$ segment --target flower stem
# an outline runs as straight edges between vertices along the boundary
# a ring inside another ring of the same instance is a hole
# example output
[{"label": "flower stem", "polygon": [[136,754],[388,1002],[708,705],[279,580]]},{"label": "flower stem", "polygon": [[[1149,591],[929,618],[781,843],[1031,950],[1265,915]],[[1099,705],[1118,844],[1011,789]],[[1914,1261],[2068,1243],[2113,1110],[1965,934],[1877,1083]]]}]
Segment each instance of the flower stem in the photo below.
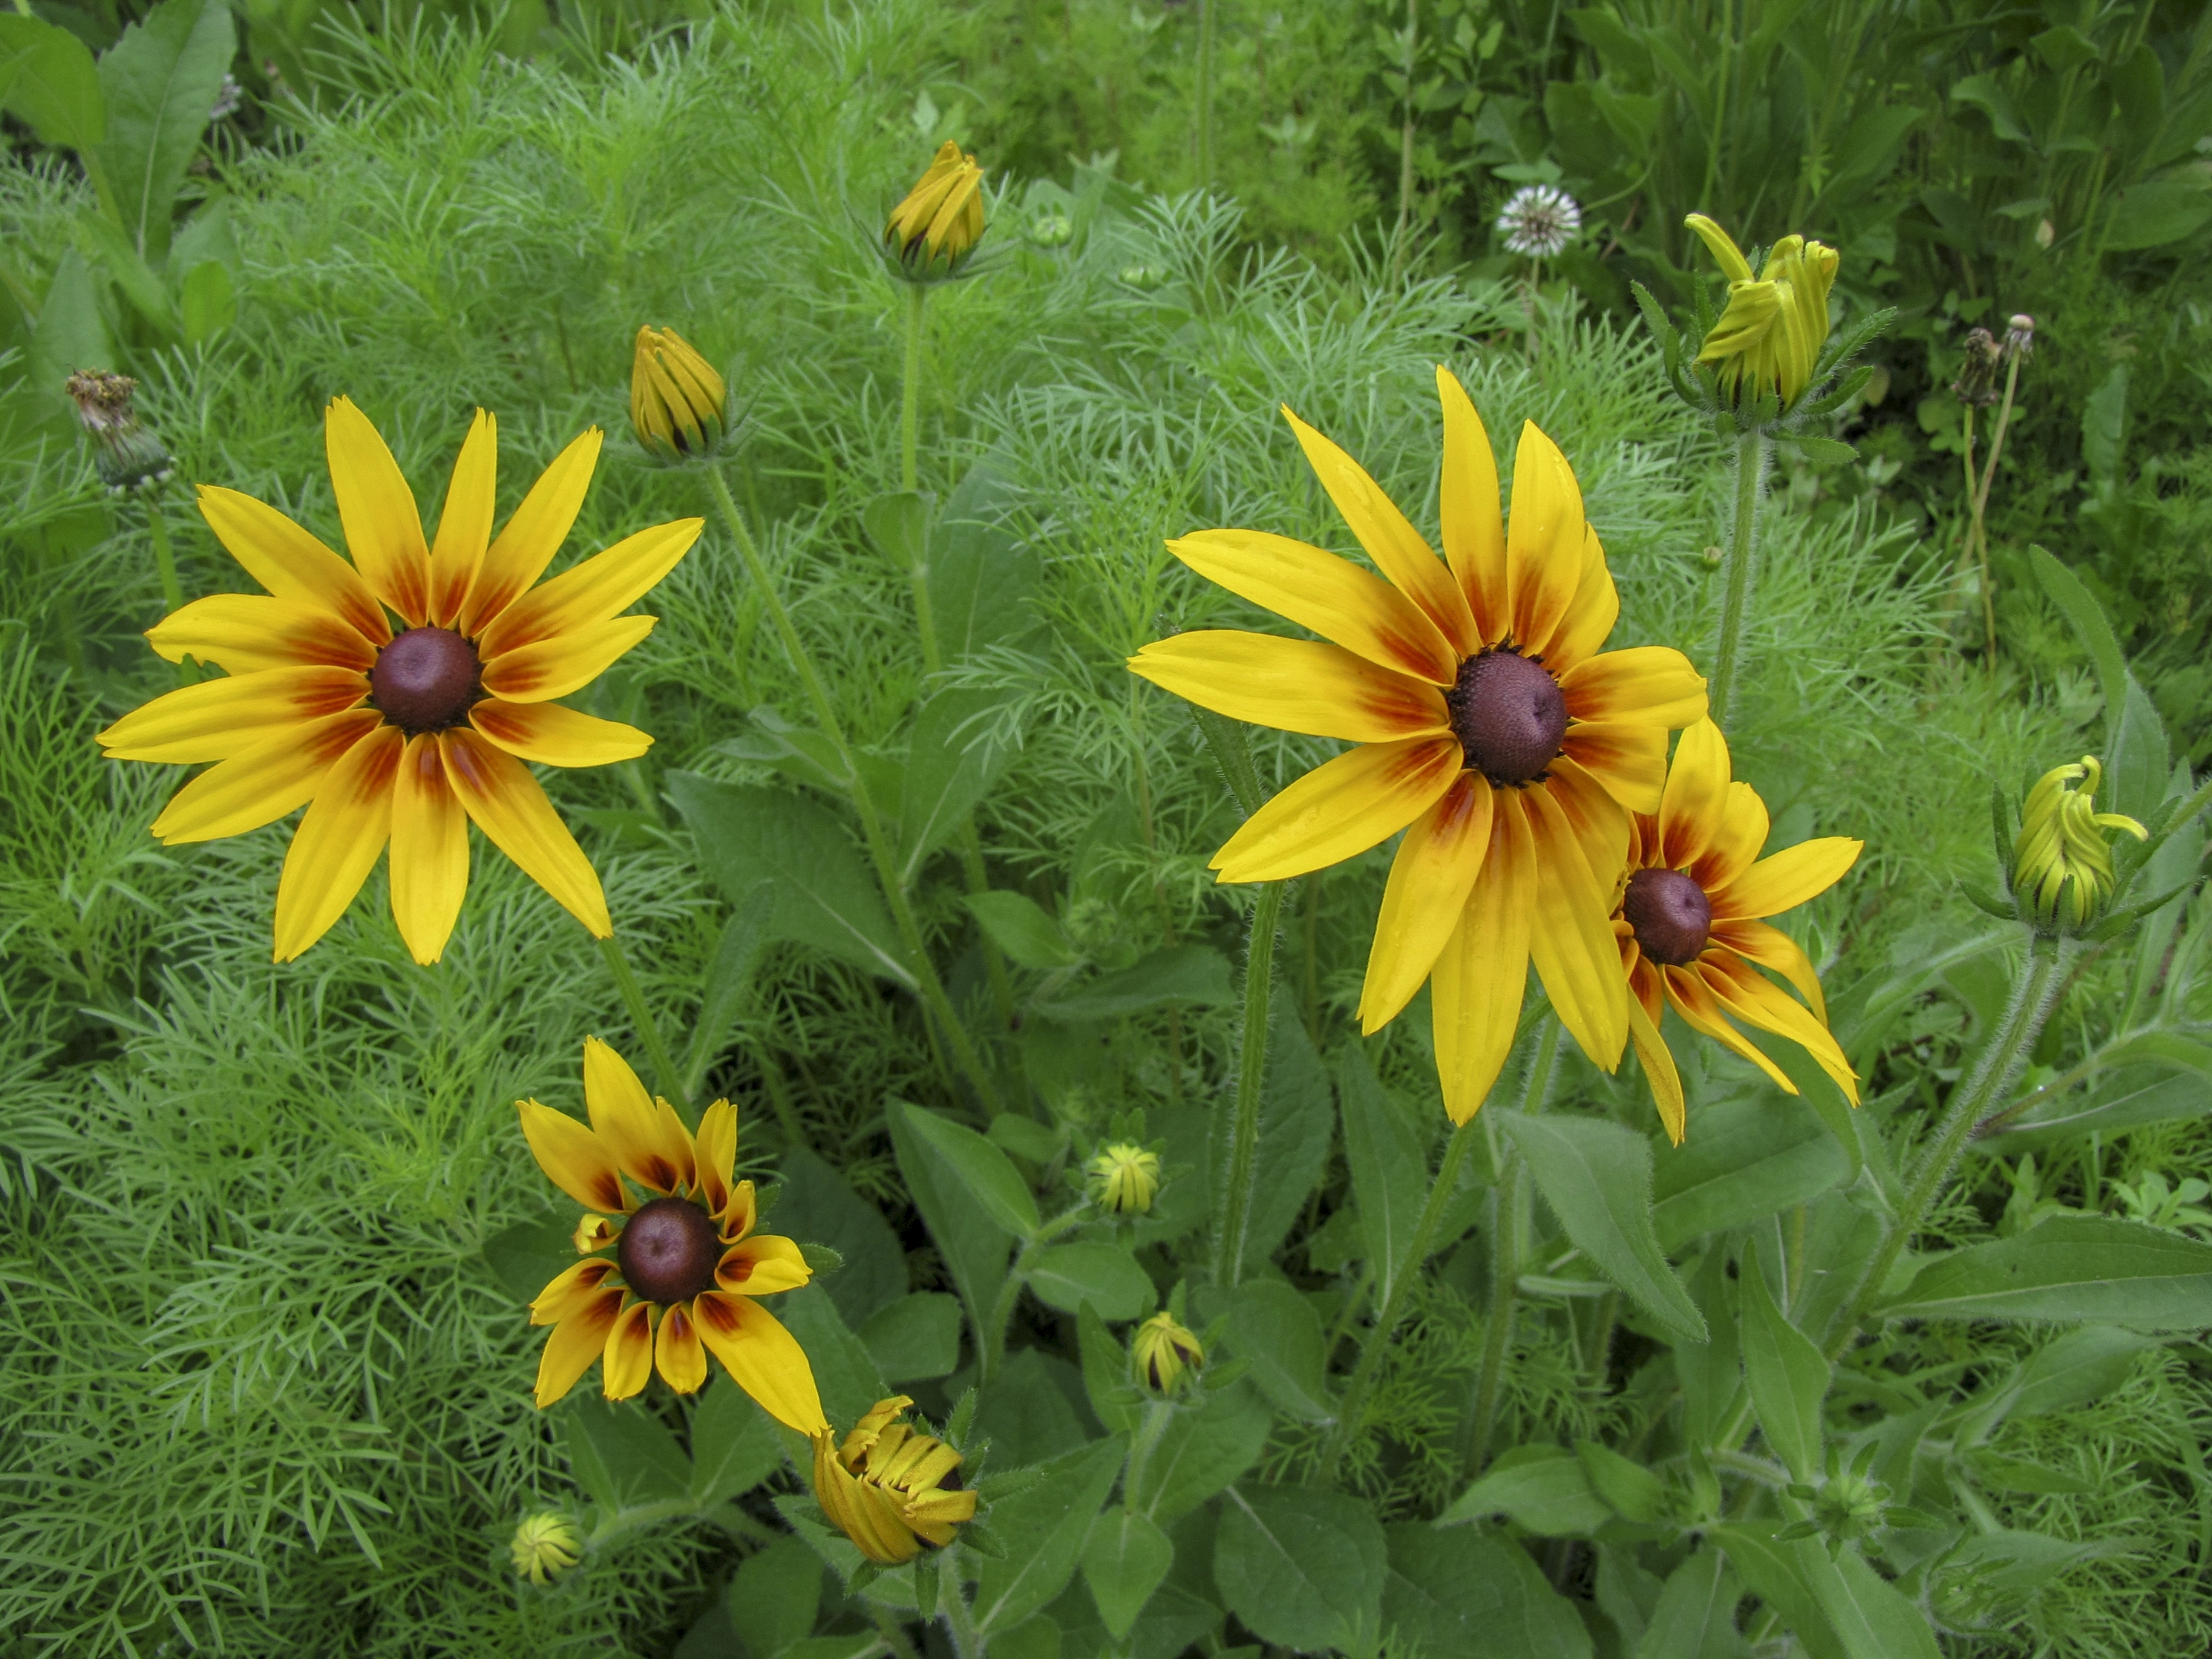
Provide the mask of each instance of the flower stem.
[{"label": "flower stem", "polygon": [[1198,0],[1199,37],[1196,69],[1198,88],[1196,120],[1197,184],[1202,189],[1213,182],[1213,150],[1212,117],[1217,0]]},{"label": "flower stem", "polygon": [[1996,641],[1986,524],[1986,507],[2012,410],[2019,369],[2019,353],[2014,352],[2008,363],[2006,386],[1992,437],[1986,464],[1972,500],[1971,532],[1978,554],[1985,633],[1985,667],[1994,672]]},{"label": "flower stem", "polygon": [[972,1609],[969,1607],[956,1564],[949,1559],[941,1564],[939,1604],[956,1659],[987,1659],[986,1637],[975,1627]]},{"label": "flower stem", "polygon": [[145,495],[148,526],[152,543],[167,614],[173,614],[182,608],[185,603],[172,543],[156,491],[149,489]]},{"label": "flower stem", "polygon": [[[1522,1200],[1521,1160],[1508,1141],[1497,1142],[1499,1164],[1498,1182],[1494,1192],[1492,1226],[1492,1290],[1474,1401],[1467,1471],[1470,1476],[1479,1474],[1487,1461],[1510,1342],[1519,1277]],[[1557,1020],[1547,1017],[1544,1032],[1524,1085],[1521,1109],[1528,1112],[1541,1110],[1560,1031]]]},{"label": "flower stem", "polygon": [[1232,1289],[1240,1282],[1256,1180],[1260,1109],[1267,1042],[1273,956],[1287,883],[1273,881],[1262,886],[1254,913],[1247,962],[1237,1087],[1231,1131],[1231,1159],[1214,1262],[1214,1282]]},{"label": "flower stem", "polygon": [[920,1659],[920,1654],[902,1625],[881,1604],[869,1603],[869,1611],[880,1638],[896,1659]]},{"label": "flower stem", "polygon": [[1752,581],[1757,513],[1771,459],[1772,440],[1761,432],[1747,432],[1737,436],[1735,458],[1736,485],[1734,517],[1726,561],[1725,592],[1709,696],[1709,712],[1714,722],[1726,731],[1743,649],[1743,636]]},{"label": "flower stem", "polygon": [[911,493],[918,490],[918,405],[922,363],[923,326],[927,291],[927,285],[920,283],[906,283],[907,303],[901,425],[902,489]]},{"label": "flower stem", "polygon": [[821,728],[837,752],[878,878],[907,951],[918,992],[942,1027],[956,1066],[994,1117],[1000,1111],[996,1089],[938,975],[898,876],[891,846],[826,689],[775,586],[773,579],[717,467],[706,471],[716,504],[729,528],[804,687]]},{"label": "flower stem", "polygon": [[617,939],[612,933],[598,940],[611,975],[645,1046],[661,1094],[682,1114],[688,1124],[696,1126],[690,1099],[657,1024]]}]

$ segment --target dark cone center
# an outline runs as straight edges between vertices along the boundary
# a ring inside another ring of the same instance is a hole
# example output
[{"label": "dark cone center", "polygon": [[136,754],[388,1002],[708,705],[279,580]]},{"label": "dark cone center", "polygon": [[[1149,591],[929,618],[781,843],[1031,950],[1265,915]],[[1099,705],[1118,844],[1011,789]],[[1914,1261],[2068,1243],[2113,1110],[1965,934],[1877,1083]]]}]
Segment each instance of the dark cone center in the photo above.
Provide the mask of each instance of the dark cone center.
[{"label": "dark cone center", "polygon": [[723,1248],[715,1224],[701,1206],[684,1198],[665,1197],[647,1201],[627,1220],[617,1247],[617,1260],[623,1281],[639,1296],[664,1305],[684,1301],[713,1287]]},{"label": "dark cone center", "polygon": [[420,627],[403,631],[381,650],[369,676],[373,702],[389,721],[411,734],[445,730],[459,724],[481,694],[480,660],[470,641],[449,628]]},{"label": "dark cone center", "polygon": [[1444,693],[1452,730],[1461,742],[1468,765],[1484,773],[1493,786],[1520,787],[1542,779],[1550,763],[1559,756],[1570,719],[1563,695],[1555,679],[1539,662],[1504,648],[1488,650],[1462,661],[1455,684]]},{"label": "dark cone center", "polygon": [[1661,868],[1638,869],[1629,877],[1621,912],[1631,926],[1643,954],[1665,965],[1685,966],[1696,960],[1705,947],[1711,933],[1711,910],[1708,896],[1694,879],[1680,872]]}]

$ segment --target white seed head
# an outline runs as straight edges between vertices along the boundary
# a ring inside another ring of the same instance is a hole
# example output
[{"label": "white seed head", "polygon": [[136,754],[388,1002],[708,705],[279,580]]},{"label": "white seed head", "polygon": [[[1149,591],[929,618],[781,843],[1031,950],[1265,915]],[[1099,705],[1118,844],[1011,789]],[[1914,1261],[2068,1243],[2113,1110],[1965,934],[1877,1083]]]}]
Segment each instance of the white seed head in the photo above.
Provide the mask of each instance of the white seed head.
[{"label": "white seed head", "polygon": [[1581,228],[1580,207],[1565,191],[1551,185],[1531,185],[1516,191],[1504,207],[1495,224],[1510,252],[1541,258],[1553,258],[1571,242]]}]

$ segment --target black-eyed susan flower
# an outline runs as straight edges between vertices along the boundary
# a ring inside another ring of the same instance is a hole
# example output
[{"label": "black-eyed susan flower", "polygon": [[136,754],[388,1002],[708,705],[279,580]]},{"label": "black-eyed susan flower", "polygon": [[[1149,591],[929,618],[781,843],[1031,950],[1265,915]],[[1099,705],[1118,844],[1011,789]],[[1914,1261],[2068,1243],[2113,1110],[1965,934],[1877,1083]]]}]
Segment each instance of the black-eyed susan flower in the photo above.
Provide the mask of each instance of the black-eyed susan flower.
[{"label": "black-eyed susan flower", "polygon": [[1150,1211],[1161,1182],[1161,1163],[1157,1152],[1126,1141],[1107,1146],[1091,1158],[1087,1165],[1091,1196],[1100,1208],[1115,1215],[1143,1214]]},{"label": "black-eyed susan flower", "polygon": [[[1800,1043],[1855,1105],[1858,1098],[1856,1077],[1827,1027],[1825,1001],[1816,971],[1801,947],[1764,919],[1792,908],[1833,886],[1856,861],[1863,843],[1844,836],[1812,839],[1761,859],[1771,820],[1762,799],[1748,784],[1733,780],[1726,740],[1714,722],[1703,719],[1683,732],[1655,815],[1634,814],[1626,871],[1612,922],[1630,992],[1631,1032],[1667,1131],[1676,1145],[1684,1139],[1686,1109],[1678,1074],[1658,1027],[1665,1006],[1672,1006],[1686,1024],[1755,1064],[1784,1091],[1796,1095],[1797,1087],[1730,1023],[1731,1018]],[[1801,1006],[1759,969],[1777,972],[1805,999]]]},{"label": "black-eyed susan flower", "polygon": [[903,1419],[911,1398],[897,1396],[878,1401],[840,1444],[826,1425],[813,1435],[813,1479],[816,1495],[823,1510],[872,1562],[890,1567],[913,1559],[926,1545],[941,1547],[953,1542],[959,1525],[975,1517],[978,1494],[959,1487],[957,1474],[963,1455],[941,1440],[920,1431]]},{"label": "black-eyed susan flower", "polygon": [[2109,844],[2111,833],[2127,833],[2142,841],[2148,838],[2147,828],[2128,814],[2095,812],[2093,798],[2101,783],[2101,763],[2095,757],[2084,756],[2079,763],[2063,765],[2045,773],[2031,789],[2022,806],[2021,823],[2014,841],[2011,888],[2027,917],[2045,932],[2080,929],[2100,915],[2115,886],[2116,875]]},{"label": "black-eyed susan flower", "polygon": [[724,434],[728,390],[722,376],[675,331],[641,326],[635,343],[630,407],[634,429],[641,446],[667,460],[694,458],[711,453]]},{"label": "black-eyed susan flower", "polygon": [[973,155],[963,154],[957,143],[949,140],[941,146],[927,169],[891,213],[884,234],[885,246],[906,276],[927,280],[952,275],[972,252],[986,230],[982,186],[983,171]]},{"label": "black-eyed susan flower", "polygon": [[1745,256],[1724,230],[1705,215],[1691,214],[1684,222],[1705,244],[1730,283],[1727,305],[1703,342],[1696,362],[1716,366],[1721,386],[1732,397],[1746,380],[1759,391],[1777,392],[1785,410],[1795,404],[1808,386],[1830,331],[1828,298],[1840,258],[1836,250],[1793,234],[1776,242],[1756,278]]},{"label": "black-eyed susan flower", "polygon": [[1138,1380],[1154,1392],[1164,1395],[1175,1393],[1186,1376],[1194,1376],[1205,1360],[1204,1350],[1197,1336],[1176,1320],[1171,1312],[1164,1310],[1151,1316],[1138,1327],[1132,1338],[1132,1364]]},{"label": "black-eyed susan flower", "polygon": [[1457,380],[1438,368],[1444,428],[1441,562],[1409,521],[1352,458],[1291,415],[1288,417],[1322,484],[1382,576],[1310,545],[1254,530],[1203,531],[1168,545],[1200,574],[1324,636],[1315,641],[1226,630],[1193,631],[1148,645],[1129,661],[1133,671],[1205,707],[1254,724],[1358,743],[1276,795],[1221,848],[1211,865],[1223,882],[1283,880],[1353,857],[1404,830],[1379,913],[1359,1010],[1364,1032],[1380,1030],[1431,979],[1437,1055],[1448,1113],[1464,1123],[1483,1103],[1510,1050],[1532,957],[1563,1023],[1596,1063],[1611,1070],[1626,1042],[1627,1006],[1607,916],[1628,842],[1628,811],[1658,810],[1668,732],[1705,714],[1705,684],[1679,651],[1660,646],[1601,652],[1620,611],[1615,588],[1567,459],[1532,422],[1520,434],[1509,521],[1501,518],[1496,465],[1483,425]]},{"label": "black-eyed susan flower", "polygon": [[510,1555],[516,1574],[539,1588],[578,1563],[579,1538],[572,1523],[559,1512],[547,1511],[528,1516],[519,1524],[510,1543]]},{"label": "black-eyed susan flower", "polygon": [[135,408],[136,380],[106,371],[79,371],[70,376],[65,387],[77,410],[81,425],[93,443],[94,464],[103,483],[119,494],[169,478],[173,467],[171,457],[158,437],[143,425]]},{"label": "black-eyed susan flower", "polygon": [[574,1241],[584,1259],[555,1278],[532,1304],[532,1323],[554,1327],[541,1358],[535,1397],[541,1410],[565,1396],[595,1359],[602,1362],[605,1396],[619,1401],[641,1393],[655,1368],[676,1392],[694,1393],[706,1382],[709,1352],[763,1408],[793,1429],[810,1435],[826,1427],[810,1364],[799,1342],[755,1298],[806,1285],[811,1273],[797,1243],[784,1237],[757,1234],[754,1183],[733,1181],[738,1119],[731,1103],[718,1100],[704,1112],[696,1133],[688,1133],[667,1101],[650,1098],[631,1067],[606,1043],[586,1039],[583,1083],[590,1127],[532,1099],[518,1102],[522,1129],[542,1170],[562,1190],[587,1207]]},{"label": "black-eyed susan flower", "polygon": [[603,434],[587,430],[557,457],[495,537],[495,420],[480,410],[460,450],[435,537],[426,543],[413,495],[378,431],[349,399],[337,398],[325,413],[327,461],[351,562],[276,510],[235,490],[202,485],[198,505],[217,538],[266,592],[210,596],[185,605],[148,633],[156,652],[173,663],[191,654],[228,672],[154,700],[99,734],[110,758],[215,765],[184,786],[151,827],[165,845],[237,836],[307,807],[287,854],[276,902],[275,958],[288,962],[307,950],[344,912],[390,842],[392,904],[400,932],[416,962],[439,959],[468,886],[470,822],[599,938],[613,932],[599,878],[524,763],[580,768],[635,757],[652,743],[647,733],[560,705],[651,632],[655,617],[621,615],[684,556],[703,521],[686,519],[641,531],[548,581],[538,582],[574,522],[589,483]]}]

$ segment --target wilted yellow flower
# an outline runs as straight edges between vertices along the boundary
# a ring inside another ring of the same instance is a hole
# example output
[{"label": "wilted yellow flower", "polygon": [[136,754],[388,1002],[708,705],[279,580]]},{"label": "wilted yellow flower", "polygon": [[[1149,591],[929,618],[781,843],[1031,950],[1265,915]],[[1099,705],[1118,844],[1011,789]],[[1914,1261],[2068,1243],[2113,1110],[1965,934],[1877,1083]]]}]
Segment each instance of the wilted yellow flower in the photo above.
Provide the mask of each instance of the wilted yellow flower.
[{"label": "wilted yellow flower", "polygon": [[541,1587],[577,1563],[579,1541],[576,1531],[566,1517],[556,1512],[546,1511],[527,1517],[518,1526],[509,1547],[516,1574]]},{"label": "wilted yellow flower", "polygon": [[1094,1199],[1103,1209],[1116,1214],[1141,1214],[1150,1212],[1161,1180],[1161,1162],[1155,1152],[1129,1143],[1114,1143],[1097,1153],[1088,1164]]},{"label": "wilted yellow flower", "polygon": [[985,221],[981,186],[983,171],[973,155],[963,155],[957,143],[947,140],[915,185],[891,213],[884,240],[908,271],[917,276],[948,275],[965,260],[985,233]]},{"label": "wilted yellow flower", "polygon": [[1777,241],[1757,279],[1735,243],[1715,222],[1702,214],[1691,214],[1685,222],[1711,251],[1730,283],[1727,307],[1707,336],[1696,361],[1717,365],[1721,384],[1732,396],[1746,377],[1756,389],[1778,391],[1785,409],[1795,404],[1808,387],[1829,331],[1828,296],[1839,261],[1838,251],[1793,234]]},{"label": "wilted yellow flower", "polygon": [[[2014,842],[2013,890],[2039,923],[2076,929],[2093,919],[2110,896],[2116,880],[2106,831],[2123,831],[2147,840],[2146,827],[2129,815],[2094,811],[2094,796],[2101,781],[2101,763],[2094,757],[2085,756],[2078,764],[2062,765],[2045,774],[2031,790],[2022,807],[2022,823]],[[2086,779],[2080,790],[2068,787]]]},{"label": "wilted yellow flower", "polygon": [[637,439],[650,452],[672,460],[710,453],[724,434],[726,388],[724,380],[693,347],[674,331],[641,326],[635,340],[631,390],[631,414]]},{"label": "wilted yellow flower", "polygon": [[167,479],[173,470],[172,458],[156,435],[143,427],[134,409],[134,396],[138,382],[129,377],[107,372],[79,370],[69,378],[65,389],[76,405],[82,426],[94,441],[95,465],[103,483],[117,493]]},{"label": "wilted yellow flower", "polygon": [[1204,1350],[1194,1334],[1179,1323],[1169,1311],[1157,1313],[1138,1328],[1133,1340],[1133,1361],[1139,1378],[1157,1393],[1172,1394],[1188,1370],[1204,1364]]},{"label": "wilted yellow flower", "polygon": [[963,1455],[934,1437],[918,1432],[902,1419],[912,1399],[898,1395],[877,1402],[839,1446],[826,1426],[814,1435],[813,1480],[820,1506],[872,1562],[895,1566],[918,1555],[925,1543],[941,1547],[953,1542],[958,1525],[975,1517],[978,1495],[957,1487],[957,1473]]}]

